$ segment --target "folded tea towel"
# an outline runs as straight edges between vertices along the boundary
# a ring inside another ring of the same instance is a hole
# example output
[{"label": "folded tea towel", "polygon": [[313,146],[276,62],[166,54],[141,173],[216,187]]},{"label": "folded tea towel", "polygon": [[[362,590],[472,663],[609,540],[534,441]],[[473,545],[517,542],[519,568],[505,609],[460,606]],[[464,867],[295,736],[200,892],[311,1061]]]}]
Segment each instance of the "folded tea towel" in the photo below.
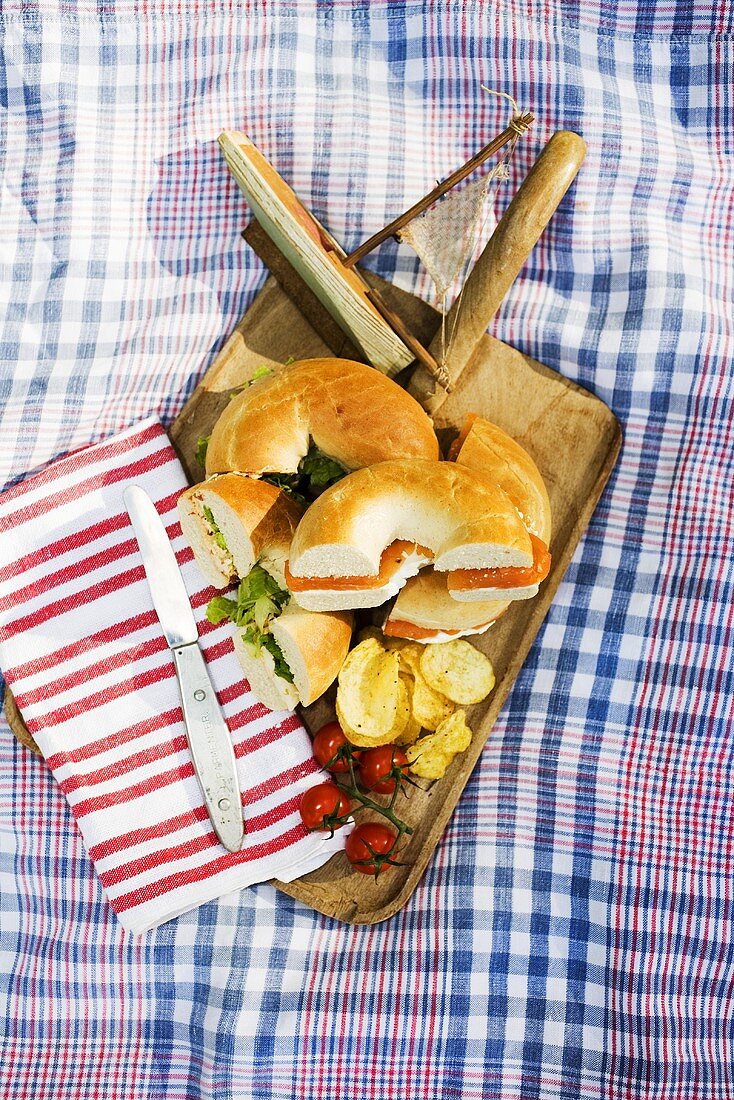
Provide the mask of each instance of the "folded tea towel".
[{"label": "folded tea towel", "polygon": [[[230,891],[274,877],[290,880],[322,864],[342,842],[305,831],[297,811],[301,793],[320,778],[305,729],[293,713],[272,713],[254,698],[235,658],[228,625],[211,626],[204,613],[213,592],[203,580],[177,521],[176,501],[187,480],[162,426],[152,419],[54,463],[0,496],[0,665],[28,727],[68,800],[109,900],[124,928],[139,933]],[[189,753],[173,661],[151,601],[139,550],[121,495],[131,481],[145,488],[154,501],[172,542],[193,607],[207,663],[234,742],[246,827],[242,851],[229,854],[214,835]]]}]

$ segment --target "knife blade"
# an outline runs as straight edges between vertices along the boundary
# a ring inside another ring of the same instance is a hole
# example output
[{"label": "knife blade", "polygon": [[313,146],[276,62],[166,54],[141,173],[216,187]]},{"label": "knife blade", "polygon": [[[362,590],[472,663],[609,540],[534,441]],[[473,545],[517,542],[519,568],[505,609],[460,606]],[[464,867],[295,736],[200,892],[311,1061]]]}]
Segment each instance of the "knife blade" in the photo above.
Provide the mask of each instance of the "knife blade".
[{"label": "knife blade", "polygon": [[173,657],[180,692],[189,748],[211,822],[221,843],[231,852],[241,850],[245,831],[233,743],[198,643],[198,630],[176,558],[162,521],[150,496],[139,485],[129,485],[122,494],[139,547],[153,604]]}]

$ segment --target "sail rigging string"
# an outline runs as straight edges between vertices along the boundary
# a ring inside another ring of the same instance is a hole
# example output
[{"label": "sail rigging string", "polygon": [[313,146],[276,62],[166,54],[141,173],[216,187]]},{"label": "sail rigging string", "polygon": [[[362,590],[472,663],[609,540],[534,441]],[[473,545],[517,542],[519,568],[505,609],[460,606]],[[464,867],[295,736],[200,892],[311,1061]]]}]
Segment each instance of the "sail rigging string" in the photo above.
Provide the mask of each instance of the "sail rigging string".
[{"label": "sail rigging string", "polygon": [[[509,125],[515,130],[515,136],[509,144],[496,166],[487,175],[487,192],[491,181],[503,182],[510,179],[509,164],[517,143],[518,138],[524,134],[526,128],[516,122],[521,113],[516,100],[508,93],[490,88],[482,84],[481,89],[489,94],[508,100],[514,113]],[[441,354],[439,362],[445,373],[449,354],[453,343],[458,323],[463,307],[463,294],[460,293],[447,342],[446,337],[446,324],[445,295],[442,305]],[[476,234],[476,239],[482,239],[489,215],[490,204],[486,202],[486,191],[479,228]],[[464,267],[471,257],[467,256]],[[497,192],[495,187],[495,197]]]},{"label": "sail rigging string", "polygon": [[508,101],[514,112],[510,125],[515,132],[502,157],[489,172],[473,181],[459,191],[445,196],[432,207],[400,229],[396,235],[412,247],[424,264],[434,284],[442,315],[441,326],[441,353],[438,361],[446,378],[446,364],[462,309],[463,294],[459,296],[447,341],[447,318],[446,303],[451,287],[466,269],[477,242],[483,235],[491,212],[487,197],[492,181],[498,183],[509,178],[509,163],[518,139],[528,128],[516,120],[521,117],[517,102],[508,93],[491,89],[481,84],[484,91]]},{"label": "sail rigging string", "polygon": [[[448,315],[445,308],[446,296],[444,296],[442,303],[441,336],[441,355],[439,361],[439,365],[446,369],[446,364],[450,350],[453,344],[457,326],[463,306],[462,296],[460,293],[447,341],[446,337],[447,319]],[[482,239],[490,213],[490,205],[486,200],[490,182],[495,180],[499,183],[507,180],[509,176],[507,157],[503,158],[487,176],[487,183],[481,213],[480,223],[475,235],[477,239]],[[468,256],[463,266],[465,268],[471,257]]]}]

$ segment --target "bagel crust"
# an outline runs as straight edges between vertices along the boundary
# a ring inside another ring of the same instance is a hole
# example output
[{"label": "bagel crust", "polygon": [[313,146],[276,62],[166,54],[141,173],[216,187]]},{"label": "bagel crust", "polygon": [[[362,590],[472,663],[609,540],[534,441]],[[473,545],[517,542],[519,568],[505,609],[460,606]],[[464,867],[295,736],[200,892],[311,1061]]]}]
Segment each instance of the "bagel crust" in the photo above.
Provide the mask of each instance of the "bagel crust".
[{"label": "bagel crust", "polygon": [[[229,473],[190,487],[179,496],[177,504],[183,533],[193,550],[197,563],[209,582],[222,589],[238,576],[244,577],[261,558],[276,574],[280,584],[283,579],[283,566],[288,555],[292,537],[302,513],[302,508],[278,488],[266,482],[239,474]],[[228,553],[219,548],[205,518],[204,508],[211,511],[227,541]]]},{"label": "bagel crust", "polygon": [[[328,489],[309,509],[298,526],[291,547],[288,572],[297,578],[369,578],[379,575],[383,553],[399,539],[416,546],[426,565],[432,559],[436,569],[524,567],[532,566],[533,552],[530,537],[507,495],[489,479],[451,462],[433,462],[425,460],[397,460],[354,472]],[[346,606],[377,606],[382,590],[378,588],[372,600]],[[294,597],[301,603],[304,594],[299,590]]]},{"label": "bagel crust", "polygon": [[304,610],[291,598],[281,615],[271,621],[270,629],[293,675],[300,703],[305,706],[311,704],[329,688],[336,678],[346,658],[351,640],[353,620],[351,611],[317,613]]},{"label": "bagel crust", "polygon": [[396,383],[370,366],[345,359],[325,358],[299,361],[250,384],[228,404],[215,425],[207,448],[206,475],[236,471],[258,476],[264,473],[295,473],[312,440],[321,452],[349,471],[394,458],[439,459],[439,449],[432,422],[419,403]]},{"label": "bagel crust", "polygon": [[[474,588],[454,589],[451,576],[426,569],[409,580],[400,591],[388,616],[386,627],[399,636],[414,627],[420,630],[439,632],[481,633],[509,606],[511,600],[531,598],[538,592],[538,584],[529,584],[512,588]],[[470,414],[459,436],[449,451],[450,458],[493,479],[507,495],[517,510],[527,530],[547,546],[551,533],[551,511],[547,490],[537,466],[521,445],[501,429],[483,418]],[[436,632],[430,640],[442,636]]]},{"label": "bagel crust", "polygon": [[548,545],[551,533],[551,510],[547,490],[536,464],[522,446],[499,427],[480,417],[475,417],[462,432],[463,439],[456,456],[457,462],[492,478],[504,491],[517,509],[527,529]]}]

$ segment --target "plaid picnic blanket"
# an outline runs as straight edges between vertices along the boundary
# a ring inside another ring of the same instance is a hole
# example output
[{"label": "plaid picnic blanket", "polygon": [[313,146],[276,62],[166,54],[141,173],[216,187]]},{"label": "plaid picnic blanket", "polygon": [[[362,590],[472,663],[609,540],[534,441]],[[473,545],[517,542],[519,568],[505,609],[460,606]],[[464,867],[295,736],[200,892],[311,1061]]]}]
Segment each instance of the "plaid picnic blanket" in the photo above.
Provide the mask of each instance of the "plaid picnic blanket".
[{"label": "plaid picnic blanket", "polygon": [[[333,0],[299,4],[120,0],[107,2],[7,0],[2,15],[0,484],[151,413],[170,421],[261,283],[263,270],[238,236],[247,214],[214,144],[224,126],[246,130],[347,248],[354,246],[463,160],[505,123],[505,106],[478,90],[481,82],[511,93],[539,119],[512,162],[517,183],[553,129],[576,128],[590,145],[585,168],[499,312],[493,332],[602,396],[621,419],[626,439],[619,466],[424,880],[406,908],[386,924],[359,929],[332,922],[263,886],[227,896],[142,937],[125,935],[104,900],[63,795],[44,766],[2,732],[0,948],[4,999],[0,1095],[63,1100],[238,1098],[661,1098],[734,1096],[732,1029],[734,862],[732,700],[733,409],[734,9],[727,3],[538,0],[440,3]],[[372,260],[381,273],[427,293],[411,255],[391,244]]]}]

